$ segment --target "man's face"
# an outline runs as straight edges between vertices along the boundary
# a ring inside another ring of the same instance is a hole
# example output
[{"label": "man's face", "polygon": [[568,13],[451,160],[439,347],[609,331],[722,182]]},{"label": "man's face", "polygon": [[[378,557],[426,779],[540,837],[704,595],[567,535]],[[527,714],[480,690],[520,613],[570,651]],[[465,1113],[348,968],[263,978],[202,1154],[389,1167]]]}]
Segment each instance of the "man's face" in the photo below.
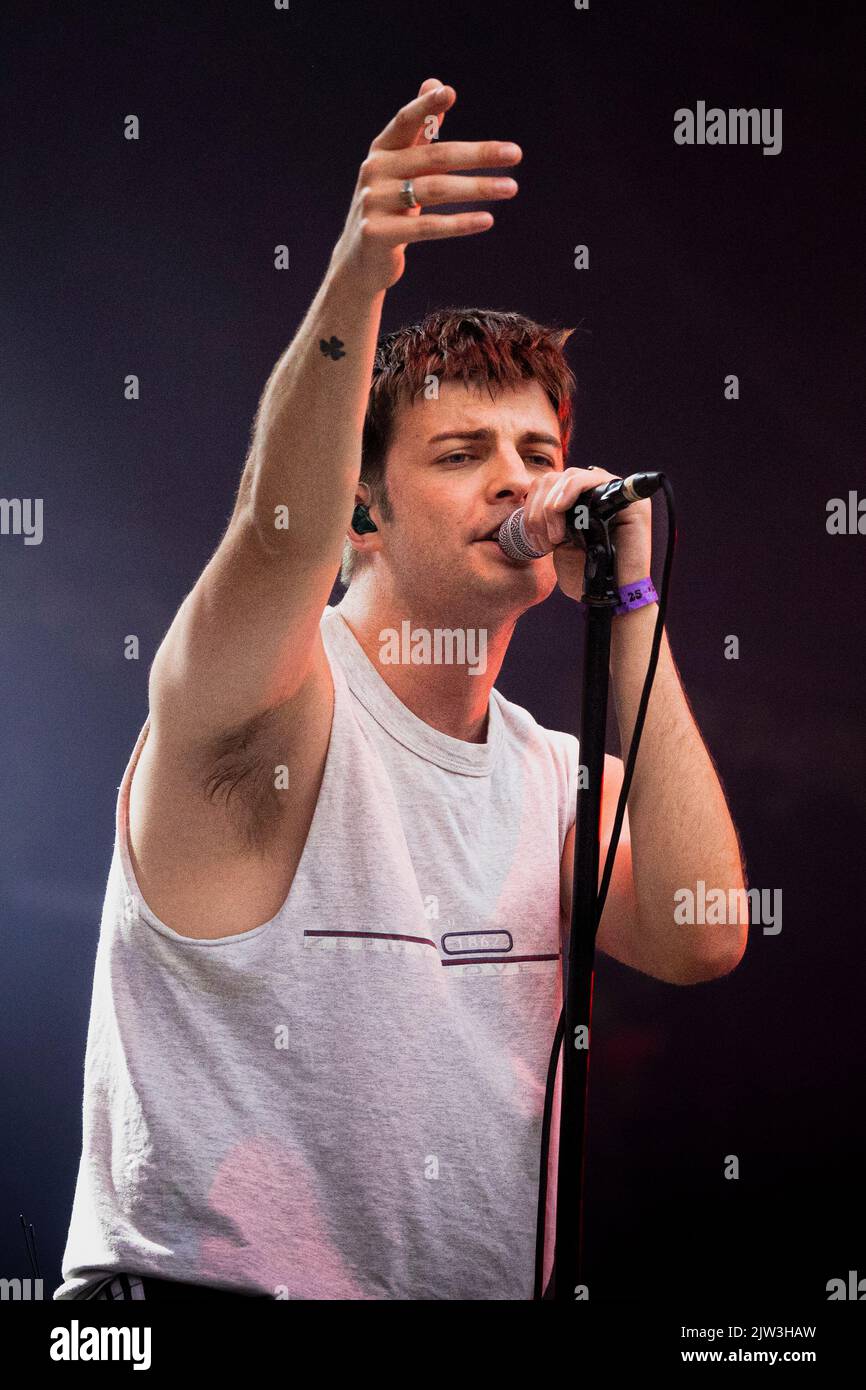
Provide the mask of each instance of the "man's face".
[{"label": "man's face", "polygon": [[522,611],[546,598],[557,583],[551,555],[527,564],[509,561],[495,541],[483,539],[523,502],[535,478],[564,470],[558,418],[539,382],[529,381],[515,389],[497,389],[493,400],[486,385],[467,387],[460,381],[442,382],[438,399],[399,405],[386,464],[386,481],[394,515],[394,522],[381,524],[384,546],[381,557],[391,574],[393,589],[426,607],[433,604],[447,610],[494,606],[504,613]]}]

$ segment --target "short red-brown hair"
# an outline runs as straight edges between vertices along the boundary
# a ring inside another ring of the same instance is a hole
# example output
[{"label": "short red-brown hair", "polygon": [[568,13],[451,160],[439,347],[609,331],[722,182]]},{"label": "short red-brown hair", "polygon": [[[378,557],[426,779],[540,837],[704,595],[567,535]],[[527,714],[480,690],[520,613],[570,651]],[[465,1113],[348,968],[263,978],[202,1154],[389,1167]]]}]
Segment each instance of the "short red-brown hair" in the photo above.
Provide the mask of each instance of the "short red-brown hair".
[{"label": "short red-brown hair", "polygon": [[[572,405],[576,382],[562,349],[575,328],[546,327],[516,312],[470,308],[445,307],[429,312],[421,322],[400,328],[382,337],[377,345],[363,431],[360,479],[369,485],[372,498],[386,521],[393,517],[385,479],[386,458],[391,443],[397,406],[402,401],[412,401],[425,392],[430,375],[439,380],[487,381],[492,396],[497,388],[515,388],[536,379],[546,392],[558,419],[564,457],[568,450],[572,429]],[[348,587],[354,570],[364,563],[347,540],[344,548],[340,579]]]}]

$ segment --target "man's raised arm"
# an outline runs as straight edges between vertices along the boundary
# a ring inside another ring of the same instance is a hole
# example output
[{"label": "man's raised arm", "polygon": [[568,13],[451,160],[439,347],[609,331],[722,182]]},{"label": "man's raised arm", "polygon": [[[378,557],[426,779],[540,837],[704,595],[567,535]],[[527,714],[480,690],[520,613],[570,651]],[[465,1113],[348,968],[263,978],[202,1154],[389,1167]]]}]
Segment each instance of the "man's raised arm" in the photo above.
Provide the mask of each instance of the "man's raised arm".
[{"label": "man's raised arm", "polygon": [[[384,294],[402,275],[407,242],[474,234],[492,225],[488,212],[422,215],[421,205],[487,200],[514,195],[501,179],[452,175],[449,170],[515,163],[521,154],[504,155],[498,142],[441,143],[432,138],[456,94],[428,78],[417,97],[398,112],[372,144],[361,168],[343,232],[334,248],[325,278],[291,345],[277,362],[261,397],[233,514],[218,548],[180,608],[154,660],[150,675],[151,720],[181,740],[205,743],[229,729],[238,729],[293,697],[323,661],[318,624],[337,573],[360,471],[362,434]],[[406,208],[399,195],[406,179],[413,178],[418,206]]]}]

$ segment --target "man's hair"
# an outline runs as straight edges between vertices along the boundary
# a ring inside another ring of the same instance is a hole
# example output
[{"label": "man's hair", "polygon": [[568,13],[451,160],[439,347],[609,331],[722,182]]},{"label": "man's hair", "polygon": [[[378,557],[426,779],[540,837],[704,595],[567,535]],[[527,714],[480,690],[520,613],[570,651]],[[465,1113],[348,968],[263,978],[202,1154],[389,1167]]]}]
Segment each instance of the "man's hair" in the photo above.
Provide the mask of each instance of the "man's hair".
[{"label": "man's hair", "polygon": [[[412,402],[428,388],[430,375],[438,381],[461,380],[466,384],[484,379],[493,398],[496,388],[518,388],[526,382],[536,379],[546,392],[558,417],[563,453],[567,454],[572,428],[572,400],[576,382],[562,349],[575,329],[543,326],[516,312],[448,307],[429,312],[420,323],[404,326],[378,339],[363,429],[360,479],[370,487],[371,499],[386,522],[394,517],[385,477],[385,462],[392,439],[397,407],[402,400]],[[340,578],[346,588],[355,572],[368,563],[345,541]]]}]

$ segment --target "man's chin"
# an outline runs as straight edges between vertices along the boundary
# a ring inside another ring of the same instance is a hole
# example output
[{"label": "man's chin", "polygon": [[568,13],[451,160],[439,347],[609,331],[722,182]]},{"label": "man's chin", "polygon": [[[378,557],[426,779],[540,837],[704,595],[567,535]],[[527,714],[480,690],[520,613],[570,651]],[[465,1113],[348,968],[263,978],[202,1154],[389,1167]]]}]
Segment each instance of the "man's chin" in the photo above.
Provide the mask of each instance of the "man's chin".
[{"label": "man's chin", "polygon": [[479,553],[471,571],[488,592],[493,588],[498,592],[519,594],[524,601],[528,594],[533,594],[536,602],[546,597],[556,585],[556,575],[550,555],[540,560],[515,561],[508,557],[496,542],[481,541],[472,543],[472,548]]}]

